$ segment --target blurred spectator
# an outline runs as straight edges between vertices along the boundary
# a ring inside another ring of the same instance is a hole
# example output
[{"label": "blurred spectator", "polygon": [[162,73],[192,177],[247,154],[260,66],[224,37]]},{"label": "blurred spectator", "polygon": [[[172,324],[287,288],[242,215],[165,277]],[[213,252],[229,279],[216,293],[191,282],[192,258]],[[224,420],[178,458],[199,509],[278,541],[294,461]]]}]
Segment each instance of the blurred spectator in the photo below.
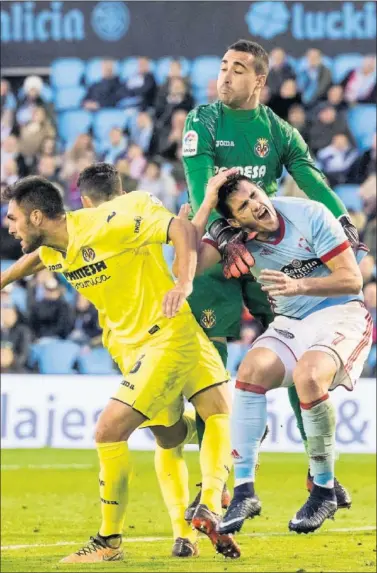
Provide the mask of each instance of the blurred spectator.
[{"label": "blurred spectator", "polygon": [[358,157],[358,151],[350,142],[347,135],[339,133],[333,136],[331,144],[318,152],[317,157],[318,164],[328,179],[330,186],[334,186],[346,183],[348,179],[348,174],[353,164]]},{"label": "blurred spectator", "polygon": [[158,153],[168,160],[177,160],[177,152],[181,145],[184,127],[187,115],[186,110],[177,110],[172,114],[171,126],[166,126],[159,131],[158,148]]},{"label": "blurred spectator", "polygon": [[13,126],[14,113],[16,106],[16,99],[11,90],[9,82],[3,78],[1,78],[0,86],[1,104],[1,141],[11,133]]},{"label": "blurred spectator", "polygon": [[55,278],[50,278],[43,284],[44,290],[40,300],[34,300],[30,308],[29,323],[33,333],[38,340],[45,338],[57,338],[66,339],[73,329],[73,316],[72,309],[63,297],[62,290],[58,282]]},{"label": "blurred spectator", "polygon": [[63,163],[62,170],[60,175],[63,180],[69,180],[74,174],[78,173],[78,161],[84,159],[91,163],[96,162],[96,156],[92,139],[90,135],[85,133],[78,135],[78,136],[71,148],[66,151],[63,157]]},{"label": "blurred spectator", "polygon": [[131,143],[128,149],[127,155],[127,159],[129,163],[129,174],[131,178],[138,180],[141,176],[143,172],[147,162],[141,147],[133,143]]},{"label": "blurred spectator", "polygon": [[302,105],[295,104],[289,108],[287,120],[292,126],[298,130],[306,142],[308,139],[308,129],[305,110]]},{"label": "blurred spectator", "polygon": [[375,103],[377,95],[376,86],[376,55],[371,55],[364,58],[359,68],[350,72],[345,78],[342,83],[344,87],[344,96],[346,101],[350,103]]},{"label": "blurred spectator", "polygon": [[108,138],[110,140],[104,144],[104,148],[101,160],[105,162],[115,164],[117,160],[125,155],[128,145],[128,138],[124,134],[121,128],[115,127],[110,130]]},{"label": "blurred spectator", "polygon": [[302,98],[303,102],[306,106],[311,107],[316,104],[319,100],[323,99],[332,82],[331,72],[322,62],[322,55],[320,50],[312,48],[306,54],[306,59],[304,69],[298,73],[297,79],[300,91],[302,92]]},{"label": "blurred spectator", "polygon": [[327,99],[328,103],[332,105],[337,111],[337,112],[341,112],[345,111],[348,107],[348,105],[344,98],[344,91],[342,85],[334,85],[330,87],[327,93]]},{"label": "blurred spectator", "polygon": [[219,99],[218,97],[217,90],[217,80],[212,79],[211,81],[210,79],[207,85],[207,103],[213,103]]},{"label": "blurred spectator", "polygon": [[42,156],[54,157],[57,165],[60,167],[62,163],[62,159],[61,155],[58,150],[57,140],[53,137],[47,137],[42,143],[40,152]]},{"label": "blurred spectator", "polygon": [[359,265],[363,280],[363,284],[365,285],[372,281],[376,279],[375,273],[376,271],[375,260],[371,254],[368,254],[361,260]]},{"label": "blurred spectator", "polygon": [[269,62],[270,68],[267,80],[267,85],[272,96],[278,95],[283,84],[286,80],[295,79],[295,74],[291,66],[287,61],[285,51],[281,48],[274,48],[269,55]]},{"label": "blurred spectator", "polygon": [[27,325],[23,323],[17,310],[10,302],[6,303],[1,302],[1,372],[7,372],[18,373],[23,372],[27,361],[31,340],[31,333]]},{"label": "blurred spectator", "polygon": [[14,135],[10,135],[3,140],[2,139],[1,152],[1,181],[5,181],[5,176],[3,172],[6,162],[11,159],[15,161],[17,166],[17,171],[20,177],[23,177],[28,174],[28,170],[26,164],[24,156],[20,153],[19,148],[19,142],[18,138]]},{"label": "blurred spectator", "polygon": [[98,319],[98,313],[94,306],[85,298],[79,293],[76,300],[75,316],[74,319],[74,327],[69,337],[69,339],[79,344],[86,345],[93,347],[101,345],[102,334],[102,330],[99,326]]},{"label": "blurred spectator", "polygon": [[84,156],[79,158],[75,164],[76,170],[65,182],[65,192],[66,202],[69,208],[74,209],[78,209],[82,208],[81,198],[81,194],[77,184],[79,176],[82,171],[93,163],[88,156]]},{"label": "blurred spectator", "polygon": [[294,105],[301,104],[301,95],[298,93],[297,88],[296,81],[292,79],[288,79],[283,82],[278,93],[272,96],[268,104],[276,114],[280,116],[282,119],[287,120],[290,108]]},{"label": "blurred spectator", "polygon": [[138,187],[144,191],[150,192],[164,204],[166,208],[173,212],[176,212],[176,207],[177,189],[175,181],[171,175],[163,172],[161,168],[161,163],[157,160],[150,160],[147,165],[144,173],[139,182]]},{"label": "blurred spectator", "polygon": [[138,188],[138,183],[137,179],[132,178],[130,174],[130,166],[128,161],[125,157],[117,161],[116,166],[122,181],[122,189],[127,193],[134,191]]},{"label": "blurred spectator", "polygon": [[45,108],[47,116],[48,114],[51,122],[53,119],[53,107],[45,102],[42,97],[43,81],[39,76],[34,75],[26,77],[23,86],[24,95],[20,101],[16,113],[17,124],[21,127],[33,121],[34,108],[41,107]]},{"label": "blurred spectator", "polygon": [[41,150],[43,142],[46,138],[55,138],[56,131],[51,121],[48,117],[45,108],[37,105],[33,110],[31,116],[31,120],[23,125],[20,130],[20,150],[23,155],[30,160],[36,156]]},{"label": "blurred spectator", "polygon": [[83,103],[84,108],[88,110],[96,110],[105,107],[114,107],[117,103],[117,94],[122,85],[119,78],[114,74],[114,62],[111,60],[103,60],[101,64],[102,72],[102,78],[100,81],[96,82],[90,86],[84,98]]},{"label": "blurred spectator", "polygon": [[354,141],[348,127],[346,120],[343,115],[340,115],[333,106],[326,102],[322,102],[316,109],[316,116],[310,126],[308,135],[309,139],[308,143],[311,150],[315,155],[321,149],[331,144],[334,135],[341,133],[347,135],[348,139],[353,143]]},{"label": "blurred spectator", "polygon": [[138,60],[138,71],[136,74],[129,77],[124,85],[120,87],[117,94],[118,106],[128,108],[138,108],[141,112],[153,107],[156,95],[157,87],[155,79],[150,70],[150,63],[148,58],[144,57],[140,57]]},{"label": "blurred spectator", "polygon": [[18,168],[17,164],[15,160],[9,157],[3,164],[3,161],[1,166],[2,174],[2,181],[8,185],[12,185],[17,181],[19,177]]},{"label": "blurred spectator", "polygon": [[153,122],[151,116],[146,112],[140,112],[137,117],[136,121],[132,125],[130,129],[130,137],[133,142],[139,146],[140,146],[144,153],[148,154],[151,142],[153,131]]},{"label": "blurred spectator", "polygon": [[1,222],[0,233],[1,255],[2,259],[5,259],[14,261],[19,259],[22,255],[22,250],[20,246],[20,241],[16,240],[13,236],[9,234],[9,222],[7,218],[7,207],[5,204],[1,209]]},{"label": "blurred spectator", "polygon": [[349,183],[355,183],[360,184],[364,182],[369,176],[376,173],[376,132],[373,137],[371,148],[365,151],[359,158],[352,167],[349,177]]},{"label": "blurred spectator", "polygon": [[173,113],[177,110],[184,110],[187,112],[191,110],[195,105],[193,97],[190,93],[186,83],[180,78],[173,78],[169,83],[168,93],[158,98],[156,104],[156,118],[157,120],[156,125],[158,130],[165,126],[170,125]]},{"label": "blurred spectator", "polygon": [[158,91],[159,96],[164,94],[166,95],[169,89],[170,80],[174,78],[179,78],[184,80],[187,85],[189,85],[189,81],[188,77],[183,75],[182,66],[180,60],[173,59],[170,64],[167,76],[164,82],[160,87]]},{"label": "blurred spectator", "polygon": [[63,198],[64,196],[64,185],[62,181],[59,177],[59,170],[56,159],[54,156],[45,155],[40,157],[37,166],[37,174],[47,179],[54,184],[59,188]]}]

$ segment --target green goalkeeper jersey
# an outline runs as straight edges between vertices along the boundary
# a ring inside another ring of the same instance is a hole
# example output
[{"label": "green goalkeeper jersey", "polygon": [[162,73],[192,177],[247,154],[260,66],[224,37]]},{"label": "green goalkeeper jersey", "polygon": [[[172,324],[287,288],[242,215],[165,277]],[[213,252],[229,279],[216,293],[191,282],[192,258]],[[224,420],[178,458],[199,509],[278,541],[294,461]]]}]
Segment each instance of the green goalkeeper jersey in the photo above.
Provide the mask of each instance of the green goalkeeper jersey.
[{"label": "green goalkeeper jersey", "polygon": [[[208,179],[220,170],[238,166],[240,172],[258,184],[271,196],[277,192],[277,180],[281,177],[284,165],[304,193],[311,199],[324,203],[337,218],[346,212],[345,207],[336,195],[326,184],[323,175],[313,162],[307,145],[297,130],[277,116],[270,108],[261,104],[254,110],[233,110],[218,101],[212,104],[198,106],[188,114],[184,131],[182,153],[185,172],[188,185],[190,202],[193,213],[197,211],[203,200]],[[221,216],[214,211],[210,219],[209,225]]]}]

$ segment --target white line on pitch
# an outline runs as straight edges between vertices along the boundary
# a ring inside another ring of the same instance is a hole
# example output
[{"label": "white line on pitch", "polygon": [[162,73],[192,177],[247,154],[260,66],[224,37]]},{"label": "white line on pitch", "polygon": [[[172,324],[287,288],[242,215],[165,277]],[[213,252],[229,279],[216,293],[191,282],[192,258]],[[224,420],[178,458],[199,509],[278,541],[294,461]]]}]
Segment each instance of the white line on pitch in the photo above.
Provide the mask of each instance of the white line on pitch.
[{"label": "white line on pitch", "polygon": [[65,469],[90,469],[96,467],[92,464],[82,464],[76,463],[78,464],[72,463],[74,464],[43,464],[39,465],[33,464],[24,465],[8,464],[1,465],[1,470],[9,471],[9,470],[32,469],[50,469],[54,470],[54,469],[58,470]]},{"label": "white line on pitch", "polygon": [[[80,542],[68,542],[64,541],[51,544],[40,544],[18,545],[1,546],[1,550],[12,550],[33,548],[42,547],[54,547],[67,546],[80,545]],[[151,543],[171,540],[171,538],[166,536],[164,537],[124,537],[123,540],[126,543],[133,543],[138,542]],[[363,527],[347,528],[339,528],[328,530],[322,533],[343,532],[351,533],[354,532],[360,532],[375,531],[377,526],[361,526]],[[283,536],[293,536],[293,532],[278,532],[264,533],[247,533],[238,535],[238,537],[258,537],[265,538]]]}]

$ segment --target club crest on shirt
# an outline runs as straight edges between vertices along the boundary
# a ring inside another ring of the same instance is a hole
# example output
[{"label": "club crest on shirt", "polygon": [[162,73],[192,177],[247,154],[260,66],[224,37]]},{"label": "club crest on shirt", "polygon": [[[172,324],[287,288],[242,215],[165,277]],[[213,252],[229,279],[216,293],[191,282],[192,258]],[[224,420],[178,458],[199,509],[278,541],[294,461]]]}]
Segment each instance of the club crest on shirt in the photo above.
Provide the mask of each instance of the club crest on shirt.
[{"label": "club crest on shirt", "polygon": [[95,254],[95,250],[90,247],[83,247],[82,250],[82,255],[85,262],[89,262],[94,260],[96,255]]},{"label": "club crest on shirt", "polygon": [[202,311],[202,313],[200,321],[201,326],[206,329],[212,328],[216,323],[216,319],[215,312],[211,309],[207,309]]},{"label": "club crest on shirt", "polygon": [[262,138],[258,138],[256,143],[254,147],[254,151],[257,156],[261,158],[265,157],[269,154],[270,150],[270,146],[268,140],[269,139]]}]

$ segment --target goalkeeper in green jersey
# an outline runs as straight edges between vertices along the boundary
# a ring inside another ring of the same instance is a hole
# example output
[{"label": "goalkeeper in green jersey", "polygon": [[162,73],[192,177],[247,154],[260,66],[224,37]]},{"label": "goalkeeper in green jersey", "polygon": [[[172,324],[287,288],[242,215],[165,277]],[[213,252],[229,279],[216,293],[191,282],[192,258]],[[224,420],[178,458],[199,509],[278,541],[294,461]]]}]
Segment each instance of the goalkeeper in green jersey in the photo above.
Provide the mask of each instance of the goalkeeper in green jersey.
[{"label": "goalkeeper in green jersey", "polygon": [[[360,247],[357,230],[353,225],[343,204],[325,182],[323,174],[317,169],[310,155],[307,145],[297,130],[274,114],[267,106],[260,104],[260,93],[265,84],[268,73],[268,54],[259,44],[242,39],[229,47],[223,58],[218,77],[218,91],[219,101],[206,105],[200,105],[189,113],[184,130],[182,153],[192,212],[196,212],[201,204],[209,178],[221,170],[237,166],[241,173],[260,185],[270,196],[277,192],[277,182],[285,167],[308,198],[324,203],[339,220],[355,250]],[[272,319],[272,313],[269,302],[250,272],[253,262],[244,245],[242,234],[229,227],[228,222],[214,210],[207,229],[219,247],[223,257],[223,265],[217,265],[195,280],[193,293],[188,300],[197,319],[219,351],[225,364],[227,356],[226,340],[239,337],[241,316],[243,303],[265,328]],[[296,390],[293,386],[288,392],[303,442],[306,446],[306,437],[303,426],[301,412]],[[352,501],[347,491],[336,481],[336,488],[338,507],[350,507]],[[190,520],[196,504],[196,499],[186,511],[186,518]],[[197,423],[199,439],[203,432],[204,424],[198,418]],[[307,483],[308,490],[312,488],[312,479],[309,469]]]}]

